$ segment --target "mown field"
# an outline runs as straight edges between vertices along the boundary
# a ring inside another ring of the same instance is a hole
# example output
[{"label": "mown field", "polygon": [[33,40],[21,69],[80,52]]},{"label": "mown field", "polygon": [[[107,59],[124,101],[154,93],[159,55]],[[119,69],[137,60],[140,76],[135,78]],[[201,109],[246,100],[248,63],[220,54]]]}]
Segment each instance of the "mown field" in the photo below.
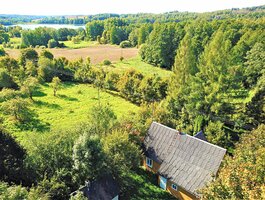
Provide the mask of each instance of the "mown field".
[{"label": "mown field", "polygon": [[[118,61],[122,55],[125,59],[128,59],[134,57],[138,54],[138,49],[134,48],[122,49],[117,46],[109,45],[95,45],[97,46],[92,46],[84,48],[75,49],[65,48],[52,49],[48,49],[56,58],[61,57],[65,57],[69,60],[74,60],[76,59],[90,57],[91,59],[92,64],[97,64],[101,62],[106,59],[107,59],[111,61]],[[18,49],[5,49],[6,52],[12,57],[16,59],[18,58],[20,54],[20,50]],[[41,50],[43,49],[35,49],[39,52],[43,51]]]}]

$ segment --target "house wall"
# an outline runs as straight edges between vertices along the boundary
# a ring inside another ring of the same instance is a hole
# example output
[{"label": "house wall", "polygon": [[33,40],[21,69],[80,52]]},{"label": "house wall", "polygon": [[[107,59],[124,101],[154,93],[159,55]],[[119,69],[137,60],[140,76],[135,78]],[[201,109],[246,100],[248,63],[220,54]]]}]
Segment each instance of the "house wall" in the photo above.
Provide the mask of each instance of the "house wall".
[{"label": "house wall", "polygon": [[153,165],[151,169],[148,165],[147,167],[146,160],[146,156],[144,156],[143,161],[143,166],[148,170],[154,172],[152,173],[157,173],[160,167],[160,164],[156,162],[153,160]]},{"label": "house wall", "polygon": [[167,182],[167,191],[169,191],[172,195],[181,200],[199,200],[199,198],[192,194],[191,194],[182,188],[180,187],[176,184],[178,186],[177,190],[175,190],[171,187],[173,183],[173,181],[172,183],[169,179]]}]

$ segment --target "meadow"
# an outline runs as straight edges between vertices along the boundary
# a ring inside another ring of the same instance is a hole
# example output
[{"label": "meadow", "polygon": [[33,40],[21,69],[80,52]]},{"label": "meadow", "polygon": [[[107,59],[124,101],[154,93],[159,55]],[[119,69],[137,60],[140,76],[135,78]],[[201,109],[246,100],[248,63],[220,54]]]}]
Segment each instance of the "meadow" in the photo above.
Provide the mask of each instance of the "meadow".
[{"label": "meadow", "polygon": [[[99,103],[98,96],[98,90],[91,85],[85,84],[77,84],[67,82],[69,83],[63,83],[62,88],[58,92],[57,96],[53,96],[53,90],[49,84],[41,85],[39,89],[34,93],[33,98],[34,100],[31,108],[37,115],[37,120],[33,121],[32,124],[19,127],[14,127],[12,123],[6,122],[9,128],[16,136],[20,138],[20,141],[27,139],[27,134],[33,132],[37,132],[42,133],[51,130],[68,130],[75,127],[76,125],[86,121],[88,118],[89,113],[91,108]],[[138,111],[139,107],[125,100],[117,95],[110,94],[105,91],[100,91],[100,103],[103,105],[110,105],[110,106],[117,116],[118,120],[124,118],[130,114]],[[22,128],[22,130],[18,129]]]}]

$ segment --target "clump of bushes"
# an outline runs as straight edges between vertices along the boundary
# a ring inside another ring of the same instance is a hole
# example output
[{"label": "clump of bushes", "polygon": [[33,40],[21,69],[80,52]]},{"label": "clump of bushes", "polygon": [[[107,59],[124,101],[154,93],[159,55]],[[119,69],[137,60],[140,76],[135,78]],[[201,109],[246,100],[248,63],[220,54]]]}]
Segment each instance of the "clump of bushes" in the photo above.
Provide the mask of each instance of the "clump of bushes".
[{"label": "clump of bushes", "polygon": [[131,44],[130,41],[126,40],[124,42],[123,40],[120,44],[120,47],[123,48],[129,48],[133,46]]},{"label": "clump of bushes", "polygon": [[110,60],[105,60],[103,61],[103,65],[104,65],[108,66],[112,64]]}]

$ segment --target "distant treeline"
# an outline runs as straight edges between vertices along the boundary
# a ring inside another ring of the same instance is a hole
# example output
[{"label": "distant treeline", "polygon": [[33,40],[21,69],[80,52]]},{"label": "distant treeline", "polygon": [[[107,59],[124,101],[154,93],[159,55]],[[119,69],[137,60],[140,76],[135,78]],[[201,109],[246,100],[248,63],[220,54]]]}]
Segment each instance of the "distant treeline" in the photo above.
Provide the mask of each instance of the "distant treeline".
[{"label": "distant treeline", "polygon": [[200,18],[202,17],[208,20],[216,19],[239,18],[256,18],[261,17],[265,15],[265,6],[258,6],[254,7],[244,8],[242,9],[234,8],[226,10],[204,13],[200,13],[180,12],[176,11],[159,14],[142,13],[136,14],[121,14],[121,15],[113,13],[98,14],[94,15],[80,16],[53,16],[49,17],[45,16],[39,16],[17,15],[0,15],[0,24],[4,25],[8,25],[20,23],[28,23],[30,22],[44,24],[71,24],[82,25],[95,20],[104,20],[110,18],[116,18],[125,19],[130,23],[144,23],[167,22],[177,22],[192,19]]}]

